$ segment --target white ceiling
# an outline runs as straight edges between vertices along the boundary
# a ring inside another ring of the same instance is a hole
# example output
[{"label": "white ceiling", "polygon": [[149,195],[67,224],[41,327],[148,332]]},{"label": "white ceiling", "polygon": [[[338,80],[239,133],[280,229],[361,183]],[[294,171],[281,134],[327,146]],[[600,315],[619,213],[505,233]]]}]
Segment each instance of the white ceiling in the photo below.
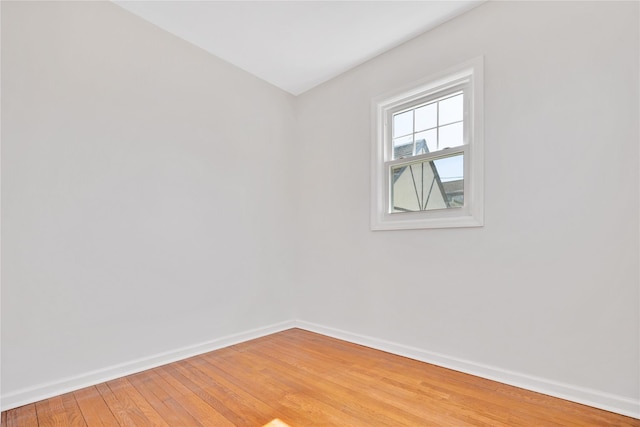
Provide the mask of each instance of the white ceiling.
[{"label": "white ceiling", "polygon": [[136,1],[114,0],[119,6],[260,78],[295,95],[302,93],[480,4],[482,0],[415,1]]}]

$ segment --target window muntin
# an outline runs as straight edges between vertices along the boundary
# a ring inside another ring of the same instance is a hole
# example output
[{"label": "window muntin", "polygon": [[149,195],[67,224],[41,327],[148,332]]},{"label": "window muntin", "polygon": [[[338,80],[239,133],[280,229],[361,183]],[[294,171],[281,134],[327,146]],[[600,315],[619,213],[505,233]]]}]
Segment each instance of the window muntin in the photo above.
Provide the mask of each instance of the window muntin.
[{"label": "window muntin", "polygon": [[[393,159],[403,158],[413,155],[423,154],[440,150],[446,148],[456,147],[464,144],[464,90],[456,90],[449,94],[403,111],[392,113],[392,121]],[[413,148],[410,155],[407,151],[407,147],[410,143]],[[417,142],[425,140],[426,145],[420,146]]]},{"label": "window muntin", "polygon": [[[469,115],[465,94],[470,86],[466,80],[442,90],[434,92],[388,111],[387,123],[391,125],[384,144],[391,146],[390,160],[384,163],[389,174],[387,213],[396,215],[410,212],[460,208],[464,207],[464,175],[465,117]],[[451,192],[452,187],[456,189],[455,194]],[[420,156],[420,162],[414,161]]]},{"label": "window muntin", "polygon": [[372,106],[374,145],[372,152],[371,207],[371,229],[376,230],[479,226],[483,225],[483,212],[482,67],[482,57],[471,61],[395,92],[374,99]]}]

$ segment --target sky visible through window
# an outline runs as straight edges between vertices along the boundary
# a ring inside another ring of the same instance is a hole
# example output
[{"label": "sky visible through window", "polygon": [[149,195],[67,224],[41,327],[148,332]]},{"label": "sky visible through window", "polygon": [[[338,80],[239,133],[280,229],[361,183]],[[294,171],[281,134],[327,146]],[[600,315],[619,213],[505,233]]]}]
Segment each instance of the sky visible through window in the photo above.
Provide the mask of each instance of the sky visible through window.
[{"label": "sky visible through window", "polygon": [[[400,112],[393,115],[392,133],[394,152],[394,158],[402,158],[439,151],[446,148],[458,147],[464,144],[464,101],[462,92],[456,92],[409,110]],[[455,156],[439,159],[434,161],[442,182],[454,181],[463,179],[463,156]],[[408,145],[413,145],[413,150],[409,149]]]}]

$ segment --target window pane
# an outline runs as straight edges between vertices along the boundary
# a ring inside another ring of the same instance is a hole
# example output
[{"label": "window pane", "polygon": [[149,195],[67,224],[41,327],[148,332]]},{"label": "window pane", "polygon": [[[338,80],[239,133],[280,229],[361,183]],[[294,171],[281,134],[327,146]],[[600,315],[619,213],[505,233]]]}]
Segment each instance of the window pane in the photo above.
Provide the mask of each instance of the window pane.
[{"label": "window pane", "polygon": [[436,127],[437,125],[437,103],[433,103],[422,107],[415,110],[415,125],[416,131],[420,131]]},{"label": "window pane", "polygon": [[439,128],[439,140],[438,149],[441,149],[460,146],[464,144],[463,133],[463,122],[457,123],[445,126]]},{"label": "window pane", "polygon": [[392,167],[392,176],[391,213],[407,212],[455,208],[464,206],[464,183],[463,174],[464,168],[463,153],[450,157],[406,165]]},{"label": "window pane", "polygon": [[463,179],[464,168],[463,161],[463,155],[458,155],[440,159],[438,159],[433,161],[441,181],[446,182],[454,181]]},{"label": "window pane", "polygon": [[415,135],[416,143],[416,154],[424,154],[438,150],[437,137],[437,129],[432,129],[430,130],[418,133]]},{"label": "window pane", "polygon": [[406,112],[393,115],[393,138],[395,138],[413,133],[413,110],[411,110]]},{"label": "window pane", "polygon": [[412,156],[413,154],[413,135],[410,135],[398,138],[393,140],[393,159],[397,159]]},{"label": "window pane", "polygon": [[440,126],[459,121],[463,121],[463,94],[457,95],[439,102],[439,124]]}]

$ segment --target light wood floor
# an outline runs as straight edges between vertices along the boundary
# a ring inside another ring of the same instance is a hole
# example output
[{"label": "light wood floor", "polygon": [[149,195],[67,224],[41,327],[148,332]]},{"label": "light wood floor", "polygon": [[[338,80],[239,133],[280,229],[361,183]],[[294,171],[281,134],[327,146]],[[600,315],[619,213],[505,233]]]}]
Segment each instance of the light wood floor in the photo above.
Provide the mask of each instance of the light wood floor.
[{"label": "light wood floor", "polygon": [[11,427],[50,426],[161,426],[180,427],[203,426],[265,426],[274,427],[333,426],[640,426],[638,420],[535,393],[297,329],[272,335],[11,410],[2,413],[2,425]]}]

